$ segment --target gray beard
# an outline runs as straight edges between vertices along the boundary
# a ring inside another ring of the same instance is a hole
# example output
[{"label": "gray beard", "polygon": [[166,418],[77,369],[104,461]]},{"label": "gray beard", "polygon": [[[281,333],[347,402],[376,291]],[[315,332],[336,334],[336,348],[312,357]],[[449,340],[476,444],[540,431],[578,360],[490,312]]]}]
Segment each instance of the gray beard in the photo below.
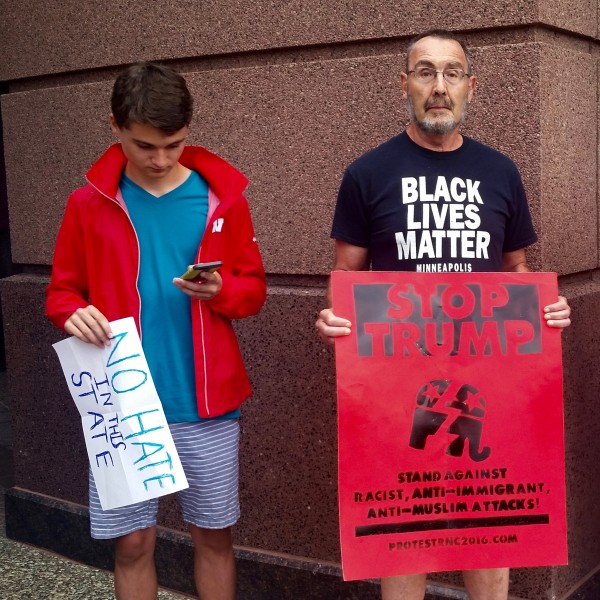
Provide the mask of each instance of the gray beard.
[{"label": "gray beard", "polygon": [[415,114],[412,100],[409,95],[407,105],[410,122],[414,124],[425,133],[429,135],[445,135],[451,132],[464,122],[467,110],[467,102],[464,103],[460,120],[456,121],[454,117],[450,115],[443,120],[440,120],[427,117],[421,120],[417,120]]}]

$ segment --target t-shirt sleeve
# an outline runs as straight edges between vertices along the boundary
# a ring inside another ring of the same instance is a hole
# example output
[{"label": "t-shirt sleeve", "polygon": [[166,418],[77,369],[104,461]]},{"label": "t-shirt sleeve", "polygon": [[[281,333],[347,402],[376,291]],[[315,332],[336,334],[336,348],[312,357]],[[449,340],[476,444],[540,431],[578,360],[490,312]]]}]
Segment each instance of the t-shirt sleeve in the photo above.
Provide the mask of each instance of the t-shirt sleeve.
[{"label": "t-shirt sleeve", "polygon": [[331,238],[346,242],[353,245],[366,248],[370,247],[370,228],[364,196],[355,178],[347,169],[343,176],[338,195],[334,214]]},{"label": "t-shirt sleeve", "polygon": [[520,175],[514,163],[510,175],[510,182],[512,194],[512,204],[506,228],[503,248],[503,252],[510,252],[524,248],[536,242],[538,238],[533,225],[525,191]]}]

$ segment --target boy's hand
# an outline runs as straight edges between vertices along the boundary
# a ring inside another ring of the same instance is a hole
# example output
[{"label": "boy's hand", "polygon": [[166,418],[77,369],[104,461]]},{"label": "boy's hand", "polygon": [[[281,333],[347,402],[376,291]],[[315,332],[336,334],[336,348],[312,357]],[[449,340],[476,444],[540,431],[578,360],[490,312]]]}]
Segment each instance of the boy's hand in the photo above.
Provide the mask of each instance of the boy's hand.
[{"label": "boy's hand", "polygon": [[195,281],[187,281],[177,277],[173,279],[174,285],[187,295],[198,300],[211,300],[221,291],[222,285],[222,279],[218,271],[213,272],[201,272],[199,278]]},{"label": "boy's hand", "polygon": [[100,348],[111,345],[109,340],[113,335],[108,321],[104,316],[97,308],[92,305],[86,307],[77,309],[66,321],[64,327],[65,332],[75,337],[84,342],[93,344]]}]

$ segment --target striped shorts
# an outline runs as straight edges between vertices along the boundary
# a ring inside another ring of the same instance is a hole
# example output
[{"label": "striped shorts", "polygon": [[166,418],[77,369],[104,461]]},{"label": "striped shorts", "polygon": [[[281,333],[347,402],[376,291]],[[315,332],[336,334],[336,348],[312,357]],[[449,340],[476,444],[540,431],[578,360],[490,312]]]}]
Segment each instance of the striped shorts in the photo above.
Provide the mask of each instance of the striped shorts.
[{"label": "striped shorts", "polygon": [[[169,427],[189,484],[188,488],[177,493],[184,521],[202,528],[213,529],[222,529],[233,525],[240,517],[238,490],[239,470],[239,419],[216,419],[190,423],[171,423]],[[122,536],[137,530],[156,526],[158,498],[106,511],[102,510],[94,481],[90,470],[89,481],[89,502],[92,539],[111,539]]]}]

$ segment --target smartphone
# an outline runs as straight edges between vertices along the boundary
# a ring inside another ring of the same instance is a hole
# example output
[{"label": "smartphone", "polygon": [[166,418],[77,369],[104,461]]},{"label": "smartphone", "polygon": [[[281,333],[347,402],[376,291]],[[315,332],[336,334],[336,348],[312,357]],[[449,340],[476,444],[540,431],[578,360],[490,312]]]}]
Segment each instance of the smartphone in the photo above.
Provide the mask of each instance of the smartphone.
[{"label": "smartphone", "polygon": [[181,274],[181,279],[193,281],[199,278],[202,272],[213,272],[222,266],[222,261],[214,261],[212,262],[200,263],[193,265],[182,275]]}]

